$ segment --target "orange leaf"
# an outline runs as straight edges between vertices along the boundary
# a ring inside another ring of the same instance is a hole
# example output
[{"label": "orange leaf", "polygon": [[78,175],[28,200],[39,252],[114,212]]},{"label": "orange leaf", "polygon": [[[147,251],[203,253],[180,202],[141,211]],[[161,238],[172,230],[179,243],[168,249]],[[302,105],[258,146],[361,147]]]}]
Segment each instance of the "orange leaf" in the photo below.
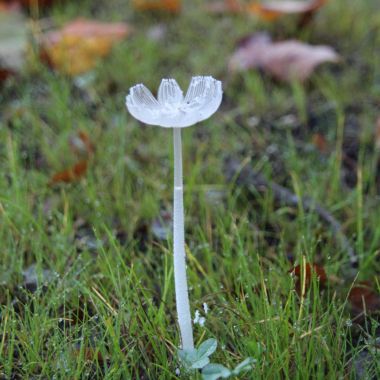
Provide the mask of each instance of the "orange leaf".
[{"label": "orange leaf", "polygon": [[300,1],[287,0],[283,1],[271,1],[260,3],[255,2],[251,4],[247,5],[246,9],[248,13],[254,14],[266,21],[274,21],[280,17],[284,15],[291,14],[300,14],[313,13],[325,4],[327,0],[318,0]]},{"label": "orange leaf", "polygon": [[247,9],[249,13],[254,14],[258,16],[262,19],[266,21],[274,21],[281,17],[282,13],[278,11],[265,9],[265,8],[262,4],[258,3],[254,3],[252,4],[247,6]]},{"label": "orange leaf", "polygon": [[131,31],[131,27],[124,23],[106,23],[95,21],[82,19],[78,19],[65,25],[62,29],[49,32],[42,38],[41,45],[41,57],[53,67],[69,75],[76,75],[81,74],[93,68],[99,58],[107,56],[110,52],[114,44],[127,36]]},{"label": "orange leaf", "polygon": [[0,12],[17,11],[20,9],[20,6],[18,2],[14,1],[12,1],[0,0]]},{"label": "orange leaf", "polygon": [[288,40],[277,42],[273,42],[269,35],[265,33],[258,33],[246,39],[243,45],[237,49],[230,59],[229,66],[229,71],[243,71],[252,68],[262,69],[278,79],[285,81],[291,81],[296,80],[303,81],[310,77],[316,67],[325,62],[338,62],[340,57],[331,47],[322,45],[318,46],[311,45],[295,40]]},{"label": "orange leaf", "polygon": [[380,295],[374,289],[370,281],[362,281],[353,286],[349,294],[348,299],[351,303],[352,309],[353,314],[357,316],[363,314],[363,313],[368,314],[366,313],[380,312]]},{"label": "orange leaf", "polygon": [[322,134],[318,133],[312,135],[312,142],[315,147],[322,153],[326,153],[327,151],[327,143],[326,139]]},{"label": "orange leaf", "polygon": [[[306,279],[310,282],[313,274],[315,273],[315,275],[319,278],[321,283],[326,283],[327,279],[326,273],[323,267],[319,266],[316,264],[305,263],[305,275]],[[303,271],[302,265],[298,265],[291,270],[290,271],[292,274],[293,272],[295,276],[300,277],[301,277],[302,269]]]},{"label": "orange leaf", "polygon": [[79,131],[78,135],[79,137],[86,147],[88,153],[94,153],[95,149],[95,148],[89,137],[88,133],[84,131]]},{"label": "orange leaf", "polygon": [[49,183],[51,185],[62,182],[68,183],[76,181],[83,177],[86,174],[88,166],[88,161],[86,160],[82,160],[75,164],[74,166],[67,169],[61,172],[54,174]]},{"label": "orange leaf", "polygon": [[135,8],[136,9],[142,11],[152,10],[155,11],[159,10],[162,11],[166,11],[174,13],[176,13],[180,12],[181,8],[181,0],[133,0],[133,4]]},{"label": "orange leaf", "polygon": [[228,6],[230,10],[235,11],[241,10],[241,5],[239,1],[240,0],[225,0],[225,1]]},{"label": "orange leaf", "polygon": [[326,284],[327,280],[327,276],[324,268],[316,264],[307,263],[304,265],[297,265],[288,272],[291,273],[298,277],[296,284],[296,289],[299,294],[302,288],[302,282],[305,278],[305,289],[307,290],[310,286],[314,274],[319,280],[320,286],[322,287]]},{"label": "orange leaf", "polygon": [[83,131],[79,131],[77,135],[71,137],[70,140],[70,144],[73,151],[75,153],[80,156],[82,156],[87,157],[95,152],[95,148],[89,137],[87,132]]},{"label": "orange leaf", "polygon": [[237,0],[225,0],[223,1],[214,1],[206,5],[206,10],[213,13],[221,13],[230,12],[234,13],[239,12],[257,16],[263,20],[272,22],[285,15],[297,14],[305,16],[314,14],[317,10],[325,4],[328,0],[309,0],[305,1],[299,0],[266,1],[262,2],[253,1],[245,5]]}]

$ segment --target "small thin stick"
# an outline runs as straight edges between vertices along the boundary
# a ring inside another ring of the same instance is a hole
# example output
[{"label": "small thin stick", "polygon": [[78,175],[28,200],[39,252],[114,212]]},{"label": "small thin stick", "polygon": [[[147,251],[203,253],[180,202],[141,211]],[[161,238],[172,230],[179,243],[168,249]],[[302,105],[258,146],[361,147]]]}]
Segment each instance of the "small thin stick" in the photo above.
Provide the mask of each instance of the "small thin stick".
[{"label": "small thin stick", "polygon": [[174,156],[174,186],[173,217],[173,235],[174,257],[174,274],[177,312],[182,344],[182,349],[193,349],[194,345],[190,309],[187,283],[185,253],[184,228],[183,186],[182,165],[182,155],[181,128],[173,128]]},{"label": "small thin stick", "polygon": [[344,251],[346,251],[349,257],[351,267],[356,268],[359,260],[355,251],[351,245],[348,239],[343,232],[341,224],[327,210],[310,198],[306,197],[302,197],[301,199],[286,188],[268,180],[259,173],[255,172],[252,168],[242,164],[236,160],[228,159],[225,166],[227,174],[226,175],[229,180],[235,179],[238,185],[250,188],[254,187],[259,192],[270,190],[273,194],[275,199],[280,203],[288,206],[295,207],[301,202],[304,209],[310,212],[314,211],[323,220],[329,224],[334,234],[340,243]]}]

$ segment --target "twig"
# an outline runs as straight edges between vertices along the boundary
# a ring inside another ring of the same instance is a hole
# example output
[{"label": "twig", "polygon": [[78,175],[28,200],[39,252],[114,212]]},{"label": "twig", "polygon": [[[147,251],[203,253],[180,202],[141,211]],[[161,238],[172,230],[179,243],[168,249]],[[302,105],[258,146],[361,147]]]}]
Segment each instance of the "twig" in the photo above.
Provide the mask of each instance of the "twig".
[{"label": "twig", "polygon": [[292,207],[297,207],[301,203],[304,209],[309,212],[316,212],[319,217],[329,225],[335,236],[341,245],[343,250],[346,251],[349,257],[351,268],[356,269],[358,265],[358,258],[356,253],[344,233],[341,225],[335,217],[323,207],[310,197],[304,197],[300,198],[286,188],[266,179],[263,175],[254,171],[250,166],[245,165],[234,159],[230,158],[225,161],[225,169],[226,175],[229,181],[234,180],[237,185],[251,189],[254,187],[256,191],[263,192],[268,190],[272,192],[276,201],[284,205]]}]

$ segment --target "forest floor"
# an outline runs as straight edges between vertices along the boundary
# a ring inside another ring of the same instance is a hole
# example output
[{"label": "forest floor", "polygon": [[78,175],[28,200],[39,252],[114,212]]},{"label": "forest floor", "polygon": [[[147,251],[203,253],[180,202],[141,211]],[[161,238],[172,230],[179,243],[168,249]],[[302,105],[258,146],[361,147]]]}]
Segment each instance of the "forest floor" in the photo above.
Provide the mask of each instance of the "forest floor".
[{"label": "forest floor", "polygon": [[[0,379],[176,379],[180,369],[182,378],[201,378],[200,373],[184,374],[176,355],[180,343],[174,298],[171,229],[172,194],[172,133],[168,130],[139,124],[125,109],[125,98],[131,86],[142,82],[155,93],[162,78],[174,77],[185,90],[192,75],[210,75],[223,81],[224,98],[220,110],[208,120],[183,131],[187,264],[192,314],[197,310],[206,323],[193,325],[197,345],[210,337],[218,340],[218,348],[211,360],[231,368],[249,356],[255,359],[255,367],[240,378],[269,379],[369,379],[380,377],[380,257],[380,126],[375,130],[380,111],[380,6],[378,0],[355,1],[329,0],[303,28],[298,26],[296,15],[269,22],[243,14],[209,15],[203,10],[201,1],[186,2],[180,15],[145,13],[134,10],[129,1],[113,0],[105,2],[67,1],[41,11],[37,18],[61,25],[77,16],[107,21],[128,21],[135,30],[89,73],[72,78],[33,60],[20,74],[0,84]],[[251,69],[236,73],[228,70],[228,60],[243,37],[265,31],[276,41],[295,39],[315,45],[330,45],[341,55],[340,62],[321,66],[304,82],[278,81],[262,70]],[[67,183],[58,179],[56,174],[77,163],[78,155],[72,145],[85,141],[91,151],[85,172]]]}]

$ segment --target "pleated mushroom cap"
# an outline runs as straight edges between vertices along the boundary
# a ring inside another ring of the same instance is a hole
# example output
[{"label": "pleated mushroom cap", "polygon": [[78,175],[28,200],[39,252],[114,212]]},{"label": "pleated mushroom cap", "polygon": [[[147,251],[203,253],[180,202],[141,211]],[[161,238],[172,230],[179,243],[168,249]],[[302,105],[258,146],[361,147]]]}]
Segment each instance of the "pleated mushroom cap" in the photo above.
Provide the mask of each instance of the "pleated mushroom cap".
[{"label": "pleated mushroom cap", "polygon": [[163,79],[158,89],[157,99],[153,96],[149,89],[142,84],[138,84],[131,88],[129,93],[126,98],[126,106],[129,112],[138,120],[146,124],[164,127],[168,128],[173,127],[182,128],[191,126],[210,117],[219,107],[221,103],[223,91],[221,82],[210,76],[197,76],[192,78],[185,97],[182,90],[174,79]]}]

